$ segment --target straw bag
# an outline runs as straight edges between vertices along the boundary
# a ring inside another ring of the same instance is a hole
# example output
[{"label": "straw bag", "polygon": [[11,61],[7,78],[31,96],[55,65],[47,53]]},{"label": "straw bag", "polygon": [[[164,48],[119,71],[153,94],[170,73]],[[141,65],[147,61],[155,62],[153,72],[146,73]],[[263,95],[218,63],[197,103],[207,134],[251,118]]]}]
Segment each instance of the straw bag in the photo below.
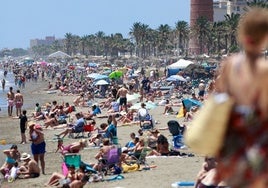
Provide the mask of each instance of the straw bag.
[{"label": "straw bag", "polygon": [[234,105],[234,100],[224,93],[220,93],[222,94],[217,94],[210,96],[207,100],[204,105],[196,115],[193,120],[188,130],[186,131],[185,138],[186,145],[188,145],[194,152],[205,155],[211,156],[215,156],[218,152],[222,146],[225,135],[226,130],[232,108]]}]

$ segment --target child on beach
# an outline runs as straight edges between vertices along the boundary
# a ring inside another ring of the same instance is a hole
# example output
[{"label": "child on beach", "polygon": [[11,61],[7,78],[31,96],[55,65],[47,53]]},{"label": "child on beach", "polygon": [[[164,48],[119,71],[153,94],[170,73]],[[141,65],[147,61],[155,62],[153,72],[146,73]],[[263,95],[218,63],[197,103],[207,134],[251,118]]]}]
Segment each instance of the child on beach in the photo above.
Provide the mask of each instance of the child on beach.
[{"label": "child on beach", "polygon": [[27,122],[28,120],[26,115],[27,111],[25,109],[24,111],[23,109],[22,114],[20,117],[20,128],[21,136],[21,140],[20,144],[26,144],[26,137],[25,132],[27,128]]}]

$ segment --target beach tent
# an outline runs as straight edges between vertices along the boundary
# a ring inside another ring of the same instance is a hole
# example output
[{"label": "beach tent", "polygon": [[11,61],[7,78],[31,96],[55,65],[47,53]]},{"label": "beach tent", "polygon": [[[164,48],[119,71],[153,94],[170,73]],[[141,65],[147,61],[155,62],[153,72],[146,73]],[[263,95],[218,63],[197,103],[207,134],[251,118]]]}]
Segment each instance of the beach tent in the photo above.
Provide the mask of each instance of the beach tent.
[{"label": "beach tent", "polygon": [[168,66],[167,70],[168,76],[174,75],[178,73],[180,71],[186,68],[188,65],[193,64],[194,64],[193,62],[188,60],[181,59],[176,62]]},{"label": "beach tent", "polygon": [[61,59],[68,58],[72,57],[67,54],[61,51],[56,51],[58,52],[55,52],[49,55],[48,57],[51,58],[63,58]]},{"label": "beach tent", "polygon": [[183,69],[187,67],[188,65],[193,64],[193,62],[188,60],[181,59],[176,62],[168,66],[169,69]]}]

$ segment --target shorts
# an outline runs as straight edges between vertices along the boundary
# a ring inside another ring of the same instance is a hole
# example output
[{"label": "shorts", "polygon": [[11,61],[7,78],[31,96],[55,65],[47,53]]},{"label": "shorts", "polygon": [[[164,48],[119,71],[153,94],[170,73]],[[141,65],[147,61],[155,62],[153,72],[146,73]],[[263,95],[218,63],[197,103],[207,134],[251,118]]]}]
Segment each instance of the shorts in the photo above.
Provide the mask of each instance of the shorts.
[{"label": "shorts", "polygon": [[17,109],[18,108],[20,108],[24,105],[23,104],[21,101],[17,101],[15,105]]},{"label": "shorts", "polygon": [[20,129],[21,133],[25,133],[26,131],[26,130],[25,126],[21,126]]},{"label": "shorts", "polygon": [[119,100],[119,104],[122,105],[127,105],[127,98],[125,96],[124,98],[120,98]]},{"label": "shorts", "polygon": [[14,105],[14,101],[12,100],[8,100],[8,105],[9,107],[13,107]]},{"label": "shorts", "polygon": [[83,132],[84,128],[83,130],[83,127],[73,127],[72,130],[73,133],[78,133]]},{"label": "shorts", "polygon": [[31,173],[30,176],[30,178],[36,178],[40,176],[40,174],[38,173]]},{"label": "shorts", "polygon": [[46,152],[45,147],[46,149],[46,144],[47,143],[43,142],[38,144],[33,144],[32,142],[31,147],[32,153],[33,155],[40,154],[44,154]]},{"label": "shorts", "polygon": [[205,92],[206,91],[202,90],[200,92],[199,90],[198,96],[203,97],[204,97]]}]

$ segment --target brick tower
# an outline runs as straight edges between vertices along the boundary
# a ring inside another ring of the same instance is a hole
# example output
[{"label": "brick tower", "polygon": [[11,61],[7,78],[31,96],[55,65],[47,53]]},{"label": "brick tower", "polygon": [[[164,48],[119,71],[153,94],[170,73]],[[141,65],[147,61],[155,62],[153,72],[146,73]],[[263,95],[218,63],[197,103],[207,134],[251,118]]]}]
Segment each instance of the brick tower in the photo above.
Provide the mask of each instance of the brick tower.
[{"label": "brick tower", "polygon": [[[213,22],[213,0],[191,0],[190,13],[190,27],[193,27],[195,24],[197,19],[202,16],[207,18],[209,21]],[[189,54],[200,54],[200,49],[198,41],[197,36],[191,36],[189,43]]]}]

